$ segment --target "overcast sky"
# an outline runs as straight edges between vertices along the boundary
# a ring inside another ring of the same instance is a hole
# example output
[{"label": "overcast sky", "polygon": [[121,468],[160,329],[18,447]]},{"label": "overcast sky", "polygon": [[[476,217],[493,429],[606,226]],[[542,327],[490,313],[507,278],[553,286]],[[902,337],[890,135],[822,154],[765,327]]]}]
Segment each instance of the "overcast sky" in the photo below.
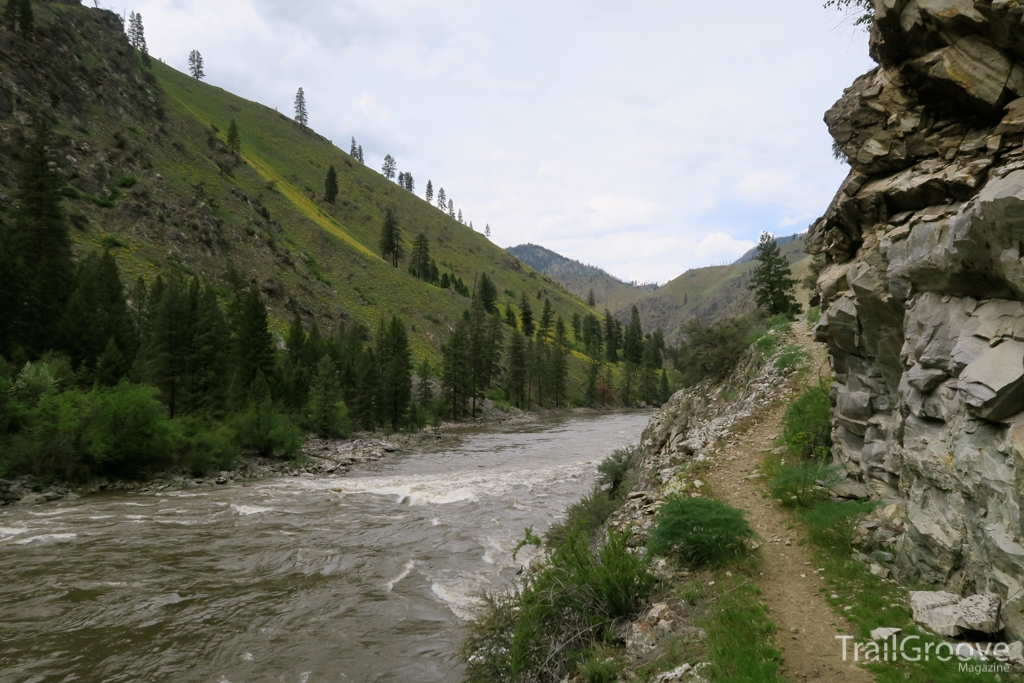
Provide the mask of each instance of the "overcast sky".
[{"label": "overcast sky", "polygon": [[443,188],[480,232],[490,223],[493,241],[504,247],[531,241],[604,268],[621,278],[663,282],[688,269],[732,260],[751,247],[762,229],[780,235],[802,231],[823,212],[846,171],[833,157],[822,115],[855,77],[873,67],[867,56],[867,36],[815,0],[700,2],[695,0],[498,2],[453,0],[150,0],[115,10],[142,12],[150,53],[185,72],[190,49],[202,52],[208,82],[291,115],[297,87],[305,89],[311,127],[347,151],[353,134],[364,149],[366,164],[378,170],[388,152],[397,159],[399,170],[412,172],[421,196],[428,180]]}]

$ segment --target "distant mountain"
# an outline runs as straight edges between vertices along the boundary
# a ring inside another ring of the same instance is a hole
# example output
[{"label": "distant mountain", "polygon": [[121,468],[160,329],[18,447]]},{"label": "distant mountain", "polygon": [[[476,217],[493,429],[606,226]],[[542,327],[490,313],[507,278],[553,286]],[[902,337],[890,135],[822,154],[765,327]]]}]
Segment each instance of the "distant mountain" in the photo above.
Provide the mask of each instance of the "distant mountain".
[{"label": "distant mountain", "polygon": [[[674,344],[680,340],[680,328],[685,321],[695,317],[706,323],[747,313],[754,309],[753,293],[747,289],[754,265],[755,248],[730,265],[708,267],[690,270],[663,285],[656,291],[637,300],[634,304],[638,307],[645,332],[661,327],[667,340]],[[789,259],[795,279],[802,280],[808,273],[810,258],[804,251],[804,234],[778,238],[782,253]],[[809,293],[801,286],[797,287],[797,300],[806,307]],[[620,320],[628,320],[629,312],[628,307],[615,313]]]},{"label": "distant mountain", "polygon": [[646,295],[659,289],[657,284],[640,284],[621,280],[601,269],[563,256],[542,246],[531,244],[525,244],[508,248],[507,251],[529,267],[552,278],[568,290],[586,301],[589,292],[593,289],[597,310],[609,309],[613,312],[628,306]]},{"label": "distant mountain", "polygon": [[[747,289],[758,248],[750,250],[730,265],[692,269],[662,285],[641,285],[625,282],[596,267],[570,259],[539,245],[525,244],[506,249],[509,253],[531,268],[555,280],[566,289],[585,300],[588,292],[594,290],[597,310],[609,309],[620,320],[627,323],[632,306],[637,305],[645,333],[661,327],[669,343],[677,343],[681,337],[680,328],[685,321],[695,317],[706,323],[748,313],[754,309],[753,294]],[[807,274],[810,261],[804,250],[804,234],[776,238],[782,252],[789,260],[796,278],[801,281]],[[797,299],[806,307],[809,292],[798,286]]]}]

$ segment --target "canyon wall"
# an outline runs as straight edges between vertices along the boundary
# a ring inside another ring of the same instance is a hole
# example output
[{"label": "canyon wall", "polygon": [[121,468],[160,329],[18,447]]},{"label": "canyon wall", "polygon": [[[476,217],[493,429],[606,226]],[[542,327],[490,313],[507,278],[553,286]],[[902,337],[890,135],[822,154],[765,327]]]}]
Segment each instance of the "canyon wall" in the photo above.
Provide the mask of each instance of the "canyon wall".
[{"label": "canyon wall", "polygon": [[835,459],[876,498],[905,505],[905,532],[898,543],[897,566],[902,575],[965,594],[991,592],[1004,597],[1003,618],[1012,635],[1024,635],[1024,519],[1021,514],[1024,456],[1024,0],[875,0],[876,14],[871,33],[871,55],[880,66],[856,80],[824,118],[840,152],[852,168],[827,211],[810,230],[807,250],[825,258],[818,285],[823,314],[814,335],[829,346],[833,367]]}]

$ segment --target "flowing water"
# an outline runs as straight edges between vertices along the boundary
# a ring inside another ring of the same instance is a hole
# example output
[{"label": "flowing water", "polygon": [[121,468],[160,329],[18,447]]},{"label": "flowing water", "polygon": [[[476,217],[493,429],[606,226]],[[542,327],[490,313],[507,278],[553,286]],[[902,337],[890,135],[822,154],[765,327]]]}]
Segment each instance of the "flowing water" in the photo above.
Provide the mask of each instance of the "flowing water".
[{"label": "flowing water", "polygon": [[253,682],[317,683],[323,681],[458,681],[460,672],[452,657],[481,591],[509,585],[518,568],[510,553],[528,525],[540,531],[593,484],[596,464],[615,448],[638,440],[648,414],[560,418],[527,425],[466,432],[458,443],[401,453],[339,477],[286,477],[251,484],[155,493],[111,493],[43,506],[0,508],[0,681]]}]

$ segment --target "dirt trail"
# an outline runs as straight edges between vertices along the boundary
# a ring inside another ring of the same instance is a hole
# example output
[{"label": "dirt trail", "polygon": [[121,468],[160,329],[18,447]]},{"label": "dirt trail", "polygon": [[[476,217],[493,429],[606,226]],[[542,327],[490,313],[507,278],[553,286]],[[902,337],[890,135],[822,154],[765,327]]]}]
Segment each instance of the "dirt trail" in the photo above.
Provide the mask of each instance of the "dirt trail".
[{"label": "dirt trail", "polygon": [[[778,506],[772,499],[763,497],[763,486],[756,475],[768,449],[772,448],[781,429],[781,419],[791,397],[780,397],[755,425],[740,435],[715,462],[708,478],[715,496],[749,513],[748,518],[760,536],[762,563],[759,584],[777,629],[776,644],[783,652],[782,676],[795,681],[867,683],[875,679],[869,672],[841,659],[840,641],[835,639],[836,635],[854,633],[848,622],[834,612],[818,589],[826,584],[813,566],[810,550],[796,544],[801,534],[799,527],[789,528],[793,522],[792,515]],[[812,356],[814,368],[828,367],[824,348],[810,340],[806,325],[797,322],[793,330],[798,341]]]}]

